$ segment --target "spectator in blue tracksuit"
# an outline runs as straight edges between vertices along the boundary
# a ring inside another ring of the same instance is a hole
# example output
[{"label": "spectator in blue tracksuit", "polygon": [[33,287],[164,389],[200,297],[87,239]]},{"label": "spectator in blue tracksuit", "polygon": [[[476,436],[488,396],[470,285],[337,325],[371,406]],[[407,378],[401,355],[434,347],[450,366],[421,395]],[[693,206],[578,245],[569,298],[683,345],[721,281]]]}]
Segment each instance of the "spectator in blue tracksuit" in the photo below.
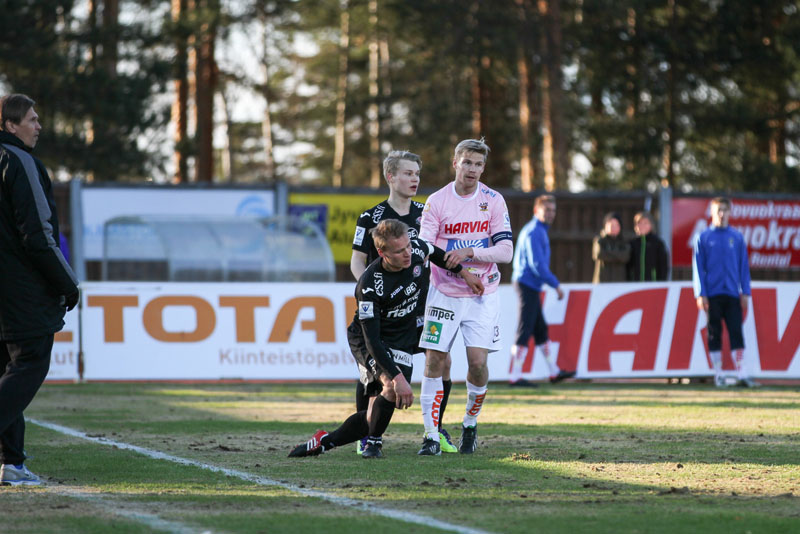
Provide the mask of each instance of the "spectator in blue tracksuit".
[{"label": "spectator in blue tracksuit", "polygon": [[552,195],[542,195],[536,198],[533,212],[534,216],[522,229],[518,237],[513,262],[512,280],[519,299],[519,316],[516,341],[511,350],[511,367],[510,386],[536,386],[522,377],[522,367],[528,353],[528,342],[533,336],[535,346],[541,348],[550,369],[550,382],[555,383],[575,375],[575,371],[564,371],[559,369],[555,357],[550,351],[547,325],[542,312],[540,294],[543,285],[548,285],[556,290],[559,301],[565,296],[558,280],[550,270],[550,247],[548,230],[556,215],[556,200]]},{"label": "spectator in blue tracksuit", "polygon": [[728,330],[733,358],[738,374],[738,386],[751,387],[758,385],[748,377],[744,362],[744,345],[742,329],[742,321],[747,309],[750,295],[750,275],[747,248],[741,233],[728,225],[731,208],[731,201],[723,196],[712,199],[710,209],[712,221],[711,226],[699,235],[695,242],[693,261],[693,285],[698,308],[707,312],[708,330],[708,347],[715,374],[715,383],[719,388],[727,385],[722,372],[721,340],[723,319]]}]

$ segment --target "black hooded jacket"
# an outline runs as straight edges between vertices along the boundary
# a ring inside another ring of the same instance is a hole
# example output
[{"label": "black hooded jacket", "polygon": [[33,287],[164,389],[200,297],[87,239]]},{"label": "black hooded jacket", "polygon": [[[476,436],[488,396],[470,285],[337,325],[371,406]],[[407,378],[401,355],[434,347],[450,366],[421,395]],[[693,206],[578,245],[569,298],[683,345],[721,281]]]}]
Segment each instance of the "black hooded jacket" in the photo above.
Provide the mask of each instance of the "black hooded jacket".
[{"label": "black hooded jacket", "polygon": [[651,232],[644,236],[640,236],[630,241],[631,249],[630,259],[627,266],[627,279],[634,282],[655,281],[666,281],[669,273],[669,254],[663,241],[656,235]]},{"label": "black hooded jacket", "polygon": [[16,340],[53,334],[64,327],[65,296],[78,293],[77,280],[59,248],[59,228],[51,181],[42,162],[30,154],[30,149],[15,135],[0,130],[0,340]]}]

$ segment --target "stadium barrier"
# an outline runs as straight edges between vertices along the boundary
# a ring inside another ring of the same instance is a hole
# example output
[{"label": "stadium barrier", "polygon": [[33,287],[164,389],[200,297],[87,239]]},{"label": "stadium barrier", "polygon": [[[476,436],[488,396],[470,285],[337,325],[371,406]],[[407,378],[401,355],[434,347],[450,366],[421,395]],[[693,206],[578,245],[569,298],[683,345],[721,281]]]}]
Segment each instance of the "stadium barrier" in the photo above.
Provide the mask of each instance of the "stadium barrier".
[{"label": "stadium barrier", "polygon": [[[56,336],[49,380],[338,380],[357,379],[358,373],[346,340],[346,328],[356,309],[352,283],[149,283],[89,282],[82,284],[82,305],[67,315],[65,329]],[[697,310],[691,286],[684,282],[639,284],[564,284],[566,296],[559,302],[552,290],[544,292],[544,312],[550,325],[550,337],[561,368],[577,370],[577,378],[638,378],[710,376],[704,315]],[[749,370],[754,378],[800,379],[800,284],[788,282],[753,282],[753,300],[743,323]],[[514,339],[517,317],[517,300],[512,286],[499,287],[502,309],[501,332],[502,348],[489,357],[490,376],[495,381],[509,378],[509,348]],[[462,382],[467,374],[463,344],[459,338],[453,348],[453,380]],[[547,367],[540,354],[531,354],[523,369],[527,377],[535,379],[547,377]],[[723,346],[724,367],[733,369],[728,343]],[[414,380],[421,379],[423,358],[417,356]]]}]

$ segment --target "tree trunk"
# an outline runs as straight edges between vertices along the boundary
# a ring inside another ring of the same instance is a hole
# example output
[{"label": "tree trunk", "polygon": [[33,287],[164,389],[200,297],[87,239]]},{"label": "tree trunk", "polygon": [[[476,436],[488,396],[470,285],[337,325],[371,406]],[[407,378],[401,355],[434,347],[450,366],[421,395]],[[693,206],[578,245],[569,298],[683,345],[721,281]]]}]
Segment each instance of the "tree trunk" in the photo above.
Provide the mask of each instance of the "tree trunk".
[{"label": "tree trunk", "polygon": [[544,58],[542,80],[543,163],[545,171],[544,182],[544,190],[551,191],[562,188],[566,185],[566,177],[569,166],[565,134],[563,107],[563,78],[561,68],[561,57],[562,37],[560,15],[560,0],[538,0],[538,9],[544,23],[544,30],[542,34],[542,53]]},{"label": "tree trunk", "polygon": [[233,168],[233,144],[232,140],[233,128],[233,124],[229,101],[225,85],[224,83],[219,93],[222,103],[222,110],[224,115],[226,128],[225,129],[224,145],[221,156],[221,168],[222,180],[230,183],[234,183]]},{"label": "tree trunk", "polygon": [[519,82],[518,98],[519,102],[518,107],[520,131],[520,189],[526,193],[533,189],[533,167],[531,161],[530,130],[531,117],[529,95],[530,91],[528,62],[527,58],[529,43],[528,35],[530,31],[528,14],[525,0],[516,0],[522,27],[522,37],[517,48],[517,70]]},{"label": "tree trunk", "polygon": [[676,85],[676,77],[675,70],[676,66],[675,47],[677,46],[676,39],[677,30],[676,9],[677,0],[668,0],[669,26],[669,32],[670,36],[667,47],[667,61],[668,65],[667,76],[667,93],[665,101],[665,112],[666,126],[664,134],[665,138],[662,157],[662,178],[661,185],[666,188],[674,185],[674,160],[676,129],[675,113]]},{"label": "tree trunk", "polygon": [[345,145],[346,101],[348,86],[347,82],[349,47],[349,9],[348,0],[340,0],[340,31],[339,54],[339,70],[337,86],[336,113],[332,183],[333,187],[341,187],[343,183],[343,168]]},{"label": "tree trunk", "polygon": [[369,0],[368,4],[370,32],[369,43],[369,96],[370,100],[367,112],[369,124],[368,130],[369,134],[370,158],[370,187],[375,188],[380,187],[381,179],[380,136],[380,122],[378,101],[379,97],[379,75],[378,0]]},{"label": "tree trunk", "polygon": [[274,148],[274,143],[271,124],[271,116],[270,105],[271,103],[269,85],[270,80],[269,73],[268,37],[266,21],[264,21],[264,28],[263,51],[261,63],[264,80],[263,84],[262,95],[265,105],[264,116],[262,120],[262,135],[264,139],[265,159],[265,173],[267,181],[275,181],[275,175]]},{"label": "tree trunk", "polygon": [[197,182],[212,182],[214,158],[213,149],[213,126],[214,98],[217,82],[217,70],[215,60],[215,43],[219,10],[218,0],[195,0],[205,8],[207,19],[203,20],[199,29],[195,46],[196,52],[196,70],[195,74],[196,82],[195,96],[196,112],[196,133],[195,137],[196,155],[195,173]]},{"label": "tree trunk", "polygon": [[184,26],[187,13],[187,0],[172,0],[172,21],[178,25],[175,40],[175,78],[174,83],[175,99],[173,103],[171,115],[172,121],[175,126],[174,143],[174,152],[175,172],[173,178],[173,183],[184,183],[188,181],[188,139],[188,102],[189,92],[188,69],[188,40],[186,36]]}]

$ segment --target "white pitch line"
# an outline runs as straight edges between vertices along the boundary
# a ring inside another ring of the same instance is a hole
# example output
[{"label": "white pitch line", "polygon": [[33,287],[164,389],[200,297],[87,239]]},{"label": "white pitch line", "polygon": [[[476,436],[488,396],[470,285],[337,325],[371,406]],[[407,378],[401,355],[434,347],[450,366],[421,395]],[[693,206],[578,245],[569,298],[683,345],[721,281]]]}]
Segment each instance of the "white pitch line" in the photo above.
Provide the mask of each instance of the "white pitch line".
[{"label": "white pitch line", "polygon": [[101,494],[97,494],[80,490],[76,488],[48,486],[47,492],[85,501],[101,507],[110,514],[123,517],[145,525],[148,527],[173,534],[213,534],[210,530],[197,528],[178,522],[164,519],[155,514],[138,510],[128,510],[120,508],[120,502],[115,499],[111,499]]},{"label": "white pitch line", "polygon": [[191,466],[237,478],[263,486],[277,486],[308,497],[313,497],[325,500],[337,505],[358,509],[370,513],[410,523],[422,525],[460,534],[493,534],[488,531],[453,524],[438,520],[434,518],[413,513],[389,509],[367,502],[338,496],[315,490],[305,488],[238,470],[225,468],[122,442],[115,441],[102,437],[91,436],[81,431],[53,423],[34,419],[25,419],[36,425],[67,435],[96,443],[133,451],[153,459],[164,460],[183,465]]}]

